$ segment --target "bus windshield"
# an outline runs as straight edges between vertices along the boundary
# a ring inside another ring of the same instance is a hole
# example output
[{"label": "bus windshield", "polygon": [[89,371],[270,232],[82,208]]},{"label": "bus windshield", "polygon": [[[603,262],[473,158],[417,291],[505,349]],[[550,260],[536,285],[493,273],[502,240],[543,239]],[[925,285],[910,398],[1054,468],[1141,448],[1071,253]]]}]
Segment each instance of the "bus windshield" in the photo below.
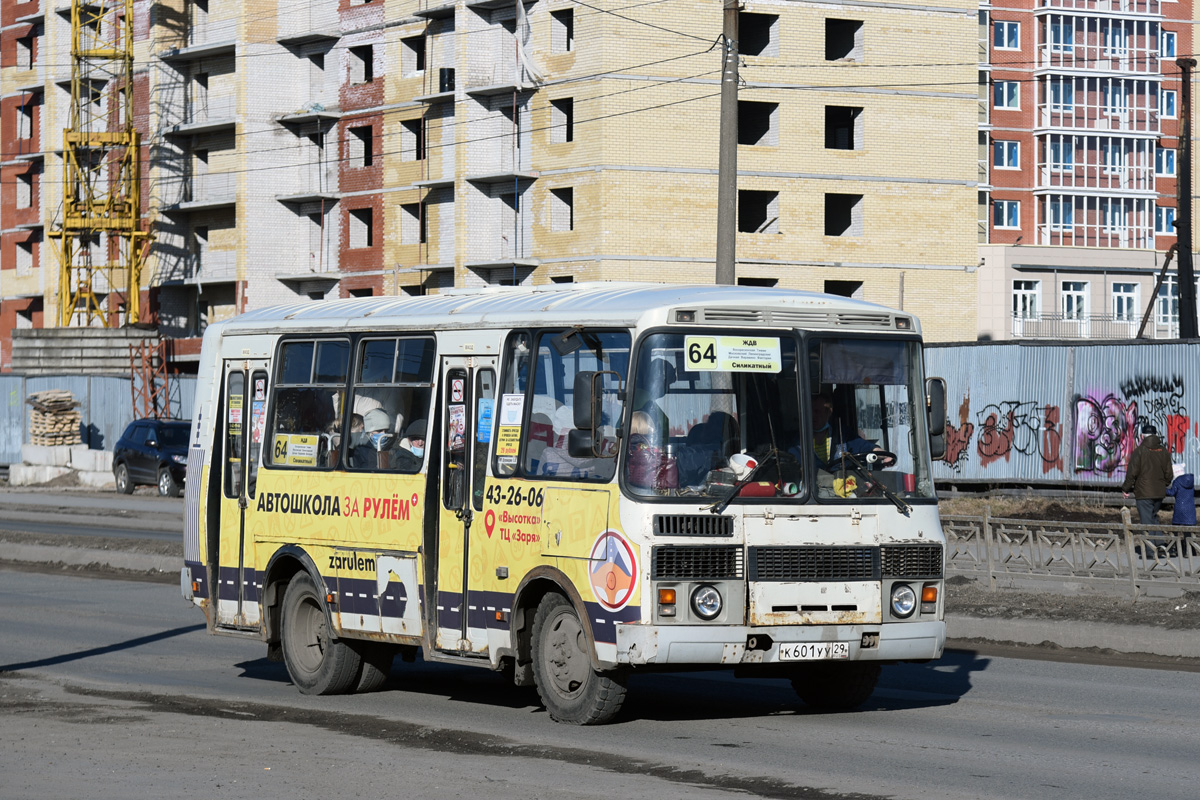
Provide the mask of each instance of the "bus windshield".
[{"label": "bus windshield", "polygon": [[624,479],[629,492],[644,496],[728,498],[772,498],[781,502],[798,502],[805,494],[827,502],[870,500],[906,506],[908,499],[934,497],[926,451],[919,350],[915,342],[860,339],[812,339],[802,359],[798,337],[791,335],[713,335],[673,332],[648,335],[639,350],[624,456]]}]

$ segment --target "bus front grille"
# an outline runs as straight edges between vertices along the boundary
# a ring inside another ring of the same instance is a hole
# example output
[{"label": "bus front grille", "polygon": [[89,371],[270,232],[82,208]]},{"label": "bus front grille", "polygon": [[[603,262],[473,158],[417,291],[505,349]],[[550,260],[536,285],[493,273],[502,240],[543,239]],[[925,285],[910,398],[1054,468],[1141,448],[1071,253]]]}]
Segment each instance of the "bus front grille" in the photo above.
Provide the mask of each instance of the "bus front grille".
[{"label": "bus front grille", "polygon": [[881,548],[881,566],[882,576],[886,578],[908,578],[943,577],[943,550],[941,544],[901,544],[899,545],[886,545]]},{"label": "bus front grille", "polygon": [[656,580],[700,580],[741,579],[744,574],[743,549],[740,545],[684,546],[662,545],[652,548],[652,578]]},{"label": "bus front grille", "polygon": [[692,514],[676,515],[668,515],[658,514],[653,517],[652,526],[654,534],[660,536],[698,536],[731,537],[733,533],[733,517],[724,515],[718,516],[711,514],[696,515]]},{"label": "bus front grille", "polygon": [[788,581],[803,582],[826,581],[857,581],[880,580],[879,549],[871,546],[773,546],[769,547],[753,547],[749,549],[750,581]]}]

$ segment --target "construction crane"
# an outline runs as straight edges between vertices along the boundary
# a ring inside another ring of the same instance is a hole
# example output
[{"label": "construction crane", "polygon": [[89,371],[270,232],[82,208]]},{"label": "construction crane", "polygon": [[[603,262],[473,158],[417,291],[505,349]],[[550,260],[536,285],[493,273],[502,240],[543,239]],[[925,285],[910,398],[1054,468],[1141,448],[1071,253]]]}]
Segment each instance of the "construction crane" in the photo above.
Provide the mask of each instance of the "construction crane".
[{"label": "construction crane", "polygon": [[[140,315],[140,272],[148,235],[141,227],[140,199],[139,140],[133,118],[133,0],[71,0],[72,66],[70,124],[63,136],[64,184],[61,224],[48,234],[57,240],[60,265],[58,316],[60,326],[111,327],[138,322]],[[113,291],[123,295],[125,315],[121,320],[120,301],[111,302]]]}]

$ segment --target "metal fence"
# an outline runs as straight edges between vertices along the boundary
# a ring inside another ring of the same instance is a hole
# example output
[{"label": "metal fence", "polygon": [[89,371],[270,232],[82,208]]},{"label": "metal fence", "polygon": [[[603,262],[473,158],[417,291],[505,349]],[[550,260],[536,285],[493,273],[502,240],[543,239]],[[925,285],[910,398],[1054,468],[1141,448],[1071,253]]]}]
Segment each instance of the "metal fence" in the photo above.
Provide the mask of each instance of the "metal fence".
[{"label": "metal fence", "polygon": [[[0,439],[0,464],[12,464],[21,462],[21,444],[29,442],[30,407],[25,402],[29,394],[52,389],[69,390],[80,404],[81,426],[81,442],[96,450],[111,450],[124,429],[135,418],[129,377],[72,375],[54,376],[29,376],[6,374],[0,376]],[[192,419],[196,379],[192,376],[170,376],[168,386],[172,416],[179,419]]]},{"label": "metal fence", "polygon": [[1035,586],[1041,582],[1076,583],[1084,587],[1128,594],[1135,598],[1144,594],[1178,594],[1189,591],[1200,591],[1200,527],[1132,524],[1127,509],[1122,509],[1122,523],[1085,523],[1013,519],[1001,517],[944,515],[941,520],[947,539],[947,573],[974,577],[986,582],[987,588]]}]

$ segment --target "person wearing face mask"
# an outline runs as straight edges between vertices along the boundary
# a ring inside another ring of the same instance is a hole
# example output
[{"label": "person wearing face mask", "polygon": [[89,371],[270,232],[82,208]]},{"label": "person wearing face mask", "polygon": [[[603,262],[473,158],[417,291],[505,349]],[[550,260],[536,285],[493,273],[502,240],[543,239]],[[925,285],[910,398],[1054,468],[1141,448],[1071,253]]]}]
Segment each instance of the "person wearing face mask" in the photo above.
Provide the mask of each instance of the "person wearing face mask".
[{"label": "person wearing face mask", "polygon": [[423,462],[425,451],[427,428],[426,420],[418,419],[411,423],[405,433],[405,437],[400,442],[396,450],[395,468],[404,472],[417,472]]}]

